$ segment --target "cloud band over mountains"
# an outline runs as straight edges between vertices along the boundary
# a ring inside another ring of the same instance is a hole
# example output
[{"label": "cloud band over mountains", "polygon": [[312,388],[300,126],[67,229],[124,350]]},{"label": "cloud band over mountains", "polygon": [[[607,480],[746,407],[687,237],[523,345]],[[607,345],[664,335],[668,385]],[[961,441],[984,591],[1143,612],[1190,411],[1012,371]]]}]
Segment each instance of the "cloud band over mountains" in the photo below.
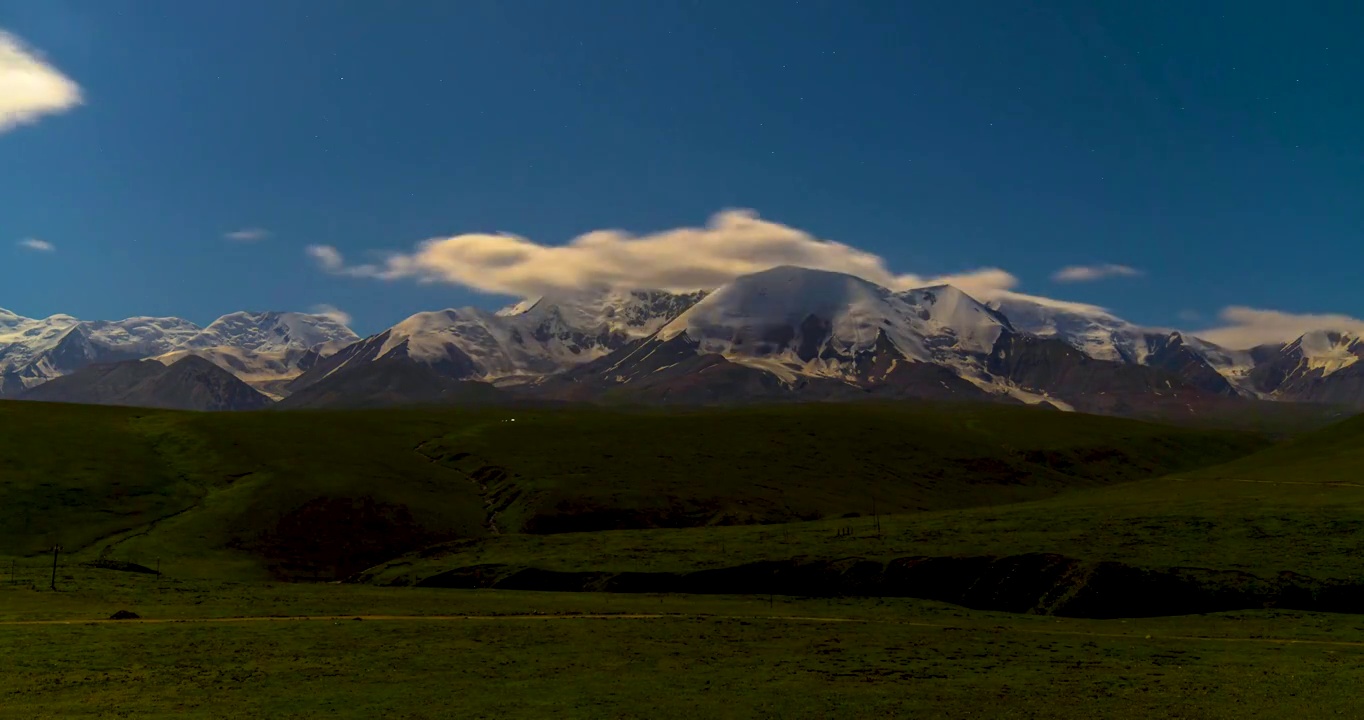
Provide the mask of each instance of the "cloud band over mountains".
[{"label": "cloud band over mountains", "polygon": [[1364,321],[1343,314],[1297,314],[1238,306],[1231,306],[1221,311],[1219,316],[1224,325],[1193,333],[1199,337],[1223,346],[1233,348],[1246,348],[1269,343],[1289,342],[1310,331],[1336,331],[1364,335]]},{"label": "cloud band over mountains", "polygon": [[[1097,306],[1017,293],[1018,277],[1000,268],[982,268],[957,274],[930,276],[892,272],[880,256],[834,241],[820,239],[804,231],[764,219],[750,210],[727,210],[714,215],[706,225],[635,235],[618,230],[599,230],[576,237],[564,245],[545,245],[512,234],[465,234],[422,241],[412,251],[384,253],[371,262],[351,264],[335,246],[313,244],[305,250],[324,271],[341,276],[454,284],[482,292],[526,298],[604,286],[683,291],[714,288],[741,276],[783,264],[848,273],[896,290],[949,283],[982,301],[1019,299],[1073,312],[1086,313],[1108,312]],[[1310,330],[1364,328],[1364,322],[1341,315],[1300,315],[1232,306],[1221,313],[1224,325],[1195,333],[1200,337],[1236,349],[1266,342],[1287,342]],[[1112,276],[1140,276],[1142,272],[1125,265],[1109,265],[1063,267],[1052,278],[1064,282],[1090,281]]]},{"label": "cloud band over mountains", "polygon": [[335,274],[391,280],[404,279],[455,284],[490,293],[526,297],[598,286],[614,286],[682,291],[714,288],[739,276],[781,265],[794,265],[848,273],[896,290],[950,282],[967,292],[986,297],[1017,285],[1017,277],[993,267],[950,276],[932,277],[892,273],[881,257],[835,241],[821,240],[801,230],[763,219],[749,210],[729,210],[715,214],[704,227],[686,227],[637,236],[616,229],[586,233],[561,246],[544,245],[511,234],[466,234],[423,241],[411,253],[392,253],[373,263],[350,265],[335,247],[314,244],[307,251],[324,269]]}]

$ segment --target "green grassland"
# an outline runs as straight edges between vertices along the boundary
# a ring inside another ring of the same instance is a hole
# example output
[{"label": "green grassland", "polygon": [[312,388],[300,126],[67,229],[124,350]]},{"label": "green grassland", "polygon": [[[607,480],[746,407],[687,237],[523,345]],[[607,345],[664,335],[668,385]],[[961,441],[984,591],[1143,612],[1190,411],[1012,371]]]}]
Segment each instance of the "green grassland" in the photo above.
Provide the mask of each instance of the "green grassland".
[{"label": "green grassland", "polygon": [[805,406],[677,413],[591,410],[444,410],[206,414],[0,402],[0,555],[33,556],[56,544],[85,559],[102,553],[144,565],[159,557],[185,574],[242,579],[340,578],[395,556],[438,542],[515,533],[769,523],[879,512],[927,511],[1023,501],[1191,468],[1241,456],[1267,444],[1260,436],[1226,431],[1181,429],[1141,422],[999,406]]},{"label": "green grassland", "polygon": [[[80,589],[57,593],[0,588],[0,647],[15,650],[0,654],[0,718],[93,717],[721,717],[1276,718],[1306,712],[1307,717],[1351,716],[1364,669],[1364,621],[1308,613],[1258,612],[1116,621],[1094,621],[972,611],[938,603],[910,600],[776,598],[438,590],[319,584],[244,584],[192,581],[73,568],[65,581]],[[115,609],[133,609],[144,621],[97,622]]]},{"label": "green grassland", "polygon": [[[1272,443],[1259,435],[993,406],[803,406],[662,413],[638,410],[423,410],[208,414],[0,402],[0,717],[731,717],[1254,718],[1354,716],[1364,669],[1364,614],[1314,613],[1280,608],[1104,620],[1005,602],[1042,556],[1080,563],[1065,579],[1083,585],[1100,566],[1205,572],[1199,581],[1239,586],[1289,574],[1364,583],[1364,482],[1357,482],[1364,418]],[[551,573],[683,575],[791,563],[845,568],[908,557],[963,562],[1028,557],[991,591],[951,605],[918,597],[863,597],[852,591],[726,594],[722,583],[701,594],[468,590],[416,586],[460,568],[495,567],[499,578]],[[1123,596],[1158,597],[1139,572]],[[62,544],[54,592],[48,588],[53,543]],[[142,620],[106,621],[117,610],[133,610]],[[353,582],[286,582],[342,577]]]}]

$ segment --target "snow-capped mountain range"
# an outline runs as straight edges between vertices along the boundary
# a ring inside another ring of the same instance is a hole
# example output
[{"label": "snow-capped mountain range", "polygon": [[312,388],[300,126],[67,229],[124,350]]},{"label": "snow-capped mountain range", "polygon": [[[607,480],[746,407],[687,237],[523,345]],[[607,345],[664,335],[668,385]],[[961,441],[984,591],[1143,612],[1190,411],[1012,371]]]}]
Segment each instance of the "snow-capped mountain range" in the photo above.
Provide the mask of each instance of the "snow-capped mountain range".
[{"label": "snow-capped mountain range", "polygon": [[705,293],[676,294],[659,291],[604,290],[525,301],[495,312],[469,308],[417,313],[383,332],[340,351],[301,376],[291,387],[295,390],[366,363],[385,358],[402,358],[438,369],[447,376],[508,384],[544,377],[601,357],[632,341],[650,335],[698,301]]},{"label": "snow-capped mountain range", "polygon": [[56,315],[41,319],[26,318],[0,309],[0,396],[12,396],[88,366],[133,360],[156,359],[168,365],[188,354],[204,357],[259,389],[290,380],[321,358],[360,339],[350,329],[327,316],[285,312],[235,313],[221,317],[204,329],[184,319],[139,317],[118,321],[82,321],[68,315]]},{"label": "snow-capped mountain range", "polygon": [[346,395],[348,383],[380,393],[385,402],[419,402],[424,388],[454,398],[451,381],[478,381],[531,397],[574,399],[610,397],[686,402],[788,397],[834,399],[864,396],[992,399],[1119,414],[1152,403],[1193,410],[1211,399],[1257,398],[1364,406],[1364,340],[1346,333],[1314,331],[1290,343],[1232,351],[1175,330],[1139,327],[1098,308],[1015,296],[984,303],[949,285],[896,292],[847,274],[780,266],[742,277],[711,292],[599,289],[524,301],[495,312],[470,308],[418,313],[364,340],[327,316],[292,313],[233,313],[202,328],[173,317],[88,322],[62,315],[36,320],[0,310],[0,396],[16,396],[42,383],[96,364],[152,358],[168,365],[190,355],[206,359],[272,398],[303,405]]}]

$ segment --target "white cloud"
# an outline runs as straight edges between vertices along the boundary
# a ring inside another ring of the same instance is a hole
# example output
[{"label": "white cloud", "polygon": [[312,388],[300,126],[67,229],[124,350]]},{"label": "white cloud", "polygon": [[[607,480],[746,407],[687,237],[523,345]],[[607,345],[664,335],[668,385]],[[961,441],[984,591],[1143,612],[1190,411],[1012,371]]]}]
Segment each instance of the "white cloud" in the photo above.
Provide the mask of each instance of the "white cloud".
[{"label": "white cloud", "polygon": [[344,259],[340,252],[333,247],[324,245],[310,245],[304,250],[307,254],[315,259],[323,270],[335,274],[356,274],[347,271],[344,265]]},{"label": "white cloud", "polygon": [[1110,277],[1133,277],[1143,275],[1142,271],[1129,266],[1116,264],[1100,264],[1087,266],[1070,266],[1063,268],[1052,275],[1052,279],[1057,282],[1091,282]]},{"label": "white cloud", "polygon": [[1291,342],[1306,333],[1315,330],[1330,330],[1364,334],[1364,320],[1340,314],[1299,314],[1237,306],[1224,308],[1219,315],[1224,325],[1193,333],[1197,336],[1222,346],[1235,349],[1244,349],[1263,344]]},{"label": "white cloud", "polygon": [[891,288],[902,289],[949,282],[984,301],[1017,285],[1017,278],[1000,269],[987,268],[950,276],[931,277],[892,273],[879,256],[836,242],[819,239],[803,231],[762,219],[750,211],[732,210],[716,214],[705,227],[680,228],[637,236],[616,230],[599,230],[582,235],[561,246],[548,246],[510,234],[468,234],[422,241],[411,253],[392,253],[373,263],[350,265],[336,248],[324,245],[309,246],[306,251],[326,271],[334,274],[390,280],[407,279],[456,284],[484,292],[525,297],[602,285],[677,290],[710,289],[742,275],[781,265],[795,265],[849,273]]},{"label": "white cloud", "polygon": [[21,247],[30,250],[40,252],[55,252],[56,246],[49,242],[35,238],[26,238],[15,243]]},{"label": "white cloud", "polygon": [[253,227],[229,232],[224,234],[224,238],[232,241],[245,243],[256,242],[268,238],[270,234],[268,230]]},{"label": "white cloud", "polygon": [[1031,303],[1045,307],[1087,316],[1104,315],[1112,317],[1112,313],[1105,307],[1090,304],[1019,293],[1006,290],[997,290],[976,298],[986,301],[997,300],[1003,303],[1011,302],[1018,303]]},{"label": "white cloud", "polygon": [[81,88],[55,68],[47,63],[41,55],[28,47],[18,38],[0,29],[0,134],[24,124],[34,123],[43,116],[62,113],[83,103]]},{"label": "white cloud", "polygon": [[326,304],[314,305],[310,310],[312,314],[326,317],[339,324],[348,326],[352,319],[351,315],[334,306]]}]

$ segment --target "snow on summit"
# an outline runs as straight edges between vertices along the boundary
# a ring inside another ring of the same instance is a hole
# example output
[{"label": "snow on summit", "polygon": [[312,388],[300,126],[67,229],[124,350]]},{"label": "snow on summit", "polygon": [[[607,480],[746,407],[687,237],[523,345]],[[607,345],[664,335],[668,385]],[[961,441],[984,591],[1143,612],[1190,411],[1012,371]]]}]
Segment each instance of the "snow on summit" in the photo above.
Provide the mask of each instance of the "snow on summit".
[{"label": "snow on summit", "polygon": [[493,313],[475,308],[451,309],[416,314],[393,326],[376,356],[380,358],[401,347],[410,358],[431,364],[451,359],[456,353],[468,357],[478,369],[479,377],[486,380],[544,375],[596,359],[632,340],[650,335],[697,301],[704,293],[678,294],[661,291],[602,289],[529,299]]},{"label": "snow on summit", "polygon": [[1329,375],[1355,364],[1364,356],[1364,340],[1353,334],[1320,330],[1316,330],[1307,333],[1283,349],[1286,354],[1297,352],[1301,354],[1303,370],[1318,370],[1323,375]]},{"label": "snow on summit", "polygon": [[306,349],[326,354],[358,340],[358,336],[346,326],[327,316],[292,312],[237,312],[222,316],[185,344],[188,349],[227,346],[258,352],[278,352],[290,349]]},{"label": "snow on summit", "polygon": [[901,301],[917,309],[915,314],[924,324],[924,328],[930,336],[952,335],[956,338],[958,347],[965,351],[979,353],[989,353],[1004,329],[1013,329],[1009,319],[976,300],[961,290],[948,284],[906,291],[896,295]]},{"label": "snow on summit", "polygon": [[136,317],[113,321],[82,321],[68,315],[53,315],[38,321],[5,311],[0,317],[0,392],[7,394],[30,388],[93,363],[153,358],[169,363],[189,354],[201,355],[249,382],[298,374],[298,363],[305,362],[307,353],[328,353],[359,339],[351,330],[325,316],[296,313],[234,313],[223,316],[204,329],[185,319],[170,317]]},{"label": "snow on summit", "polygon": [[1145,329],[1113,315],[1102,308],[1071,304],[1056,304],[1037,301],[1024,296],[1015,296],[992,300],[990,305],[1008,318],[1017,331],[1039,336],[1061,339],[1094,359],[1142,363],[1145,353],[1145,335],[1153,330]]},{"label": "snow on summit", "polygon": [[963,353],[988,353],[1008,321],[954,287],[940,286],[899,293],[854,276],[836,272],[785,266],[740,277],[714,292],[664,328],[659,335],[664,341],[684,333],[703,350],[738,359],[780,356],[793,365],[810,365],[810,346],[825,346],[836,355],[845,356],[871,348],[882,334],[908,358],[930,362],[944,350]]}]

